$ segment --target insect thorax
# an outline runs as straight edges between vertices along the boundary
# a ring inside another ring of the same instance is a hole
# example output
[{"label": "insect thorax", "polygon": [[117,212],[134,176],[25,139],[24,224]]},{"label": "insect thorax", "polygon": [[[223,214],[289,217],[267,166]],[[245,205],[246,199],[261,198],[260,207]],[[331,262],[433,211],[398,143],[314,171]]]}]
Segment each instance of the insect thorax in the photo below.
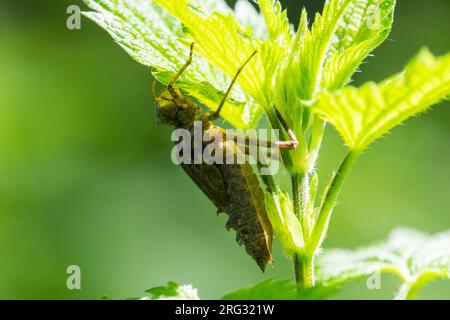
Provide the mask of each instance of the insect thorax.
[{"label": "insect thorax", "polygon": [[175,95],[170,92],[169,89],[164,89],[161,93],[156,102],[156,114],[158,121],[176,128],[183,128],[190,129],[196,120],[202,120],[202,111],[200,107],[187,98],[182,95],[178,90],[174,89]]}]

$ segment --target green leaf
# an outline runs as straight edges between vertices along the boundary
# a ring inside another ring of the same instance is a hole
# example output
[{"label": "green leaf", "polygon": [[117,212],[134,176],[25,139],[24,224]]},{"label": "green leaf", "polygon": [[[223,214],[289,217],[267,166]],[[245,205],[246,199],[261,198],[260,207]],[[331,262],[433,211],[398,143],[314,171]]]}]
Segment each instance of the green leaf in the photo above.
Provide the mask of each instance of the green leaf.
[{"label": "green leaf", "polygon": [[199,300],[197,289],[193,288],[192,285],[181,285],[181,286],[174,282],[168,282],[167,286],[155,287],[145,291],[150,295],[139,299],[144,300]]},{"label": "green leaf", "polygon": [[450,54],[437,58],[432,55],[427,49],[423,49],[415,58],[411,60],[403,72],[387,79],[379,84],[373,83],[368,83],[358,88],[350,86],[332,93],[323,93],[311,106],[311,110],[325,120],[334,125],[341,135],[350,149],[355,150],[363,150],[373,142],[410,117],[425,111],[433,105],[448,97],[450,93]]},{"label": "green leaf", "polygon": [[336,293],[337,289],[335,287],[327,286],[317,286],[313,288],[305,290],[299,293],[297,290],[297,285],[290,280],[281,280],[267,279],[260,283],[253,286],[235,291],[224,296],[221,300],[312,300],[325,299]]},{"label": "green leaf", "polygon": [[[395,0],[331,0],[326,2],[322,14],[316,14],[311,30],[308,27],[308,16],[306,10],[302,11],[299,28],[291,49],[289,58],[283,68],[280,68],[279,75],[277,79],[277,103],[286,114],[294,116],[294,126],[304,115],[296,110],[302,105],[301,100],[308,100],[314,98],[320,91],[337,89],[346,84],[368,54],[386,39],[391,29],[395,4]],[[306,128],[310,124],[306,120]]]},{"label": "green leaf", "polygon": [[305,246],[302,228],[298,219],[295,215],[289,195],[286,193],[280,191],[276,192],[266,192],[265,196],[266,200],[266,208],[271,223],[275,231],[276,235],[279,239],[285,251],[287,256],[291,257],[298,253],[302,253]]},{"label": "green leaf", "polygon": [[399,275],[409,290],[404,296],[412,297],[409,292],[413,289],[415,294],[423,285],[436,278],[450,278],[450,231],[429,235],[412,229],[400,228],[390,234],[388,241],[379,245],[358,249],[354,251],[336,249],[327,251],[324,255],[319,257],[319,267],[317,276],[320,283],[327,286],[338,286],[352,280],[378,272],[387,272]]},{"label": "green leaf", "polygon": [[280,42],[283,44],[290,44],[291,41],[294,35],[293,30],[290,24],[288,19],[286,10],[283,11],[280,2],[276,0],[259,0],[258,3],[266,23],[270,38]]},{"label": "green leaf", "polygon": [[[230,77],[234,76],[244,61],[256,51],[259,52],[243,70],[237,82],[246,93],[255,99],[258,104],[265,107],[271,107],[273,84],[277,69],[286,56],[286,50],[279,46],[279,41],[271,39],[262,41],[246,28],[240,24],[234,16],[228,13],[217,12],[207,15],[191,0],[155,0],[178,19],[184,25],[186,34],[197,43],[200,53],[212,63],[218,67]],[[254,106],[256,115],[260,116],[262,110]]]},{"label": "green leaf", "polygon": [[[85,0],[86,4],[96,12],[85,12],[84,14],[105,29],[120,46],[135,60],[144,65],[155,69],[154,76],[165,85],[186,61],[189,53],[189,40],[187,40],[180,23],[162,8],[157,5],[151,0]],[[176,85],[183,89],[188,94],[196,98],[212,110],[216,109],[224,95],[231,79],[196,52],[194,62]],[[261,113],[260,107],[255,106],[254,102],[237,85],[221,115],[234,126],[243,129],[254,127],[259,120]],[[232,12],[223,1],[202,0],[206,14],[216,10]]]},{"label": "green leaf", "polygon": [[[198,51],[212,63],[217,66],[229,76],[233,77],[246,59],[252,55],[256,48],[253,42],[252,36],[245,33],[245,29],[241,26],[231,14],[217,12],[207,15],[202,12],[201,7],[194,6],[194,2],[187,0],[154,0],[158,3],[180,21],[184,25],[186,34],[197,43]],[[260,103],[265,101],[264,96],[261,91],[264,79],[264,66],[260,55],[256,55],[245,68],[237,81],[242,88],[256,99]]]},{"label": "green leaf", "polygon": [[377,47],[386,40],[391,30],[393,20],[396,0],[358,0],[350,3],[342,18],[340,23],[335,33],[335,38],[323,71],[323,87],[329,90],[339,89],[347,83],[365,58]]},{"label": "green leaf", "polygon": [[336,38],[336,33],[346,12],[355,0],[331,0],[326,2],[322,14],[316,14],[314,22],[310,30],[307,28],[306,13],[302,14],[302,20],[300,23],[301,28],[298,33],[297,38],[298,44],[293,45],[299,49],[298,58],[291,72],[298,77],[298,96],[302,99],[311,99],[321,87],[324,64],[334,49],[333,42]]}]

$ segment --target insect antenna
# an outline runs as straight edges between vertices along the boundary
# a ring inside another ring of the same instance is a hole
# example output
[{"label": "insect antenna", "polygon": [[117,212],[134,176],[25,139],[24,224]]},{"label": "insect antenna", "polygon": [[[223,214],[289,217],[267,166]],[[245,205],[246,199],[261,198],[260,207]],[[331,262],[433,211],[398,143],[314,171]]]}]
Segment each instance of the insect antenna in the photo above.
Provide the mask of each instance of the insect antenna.
[{"label": "insect antenna", "polygon": [[186,70],[192,62],[193,58],[193,54],[194,50],[195,42],[192,42],[190,46],[190,52],[189,57],[187,61],[179,70],[171,80],[168,85],[168,89],[174,98],[179,96],[178,95],[178,94],[174,88],[174,84]]},{"label": "insect antenna", "polygon": [[220,117],[220,113],[229,97],[231,93],[231,91],[234,85],[238,78],[238,77],[245,67],[250,61],[257,53],[256,49],[252,54],[241,66],[238,70],[231,83],[224,97],[219,105],[218,109],[208,117],[208,120],[212,121],[216,120]]}]

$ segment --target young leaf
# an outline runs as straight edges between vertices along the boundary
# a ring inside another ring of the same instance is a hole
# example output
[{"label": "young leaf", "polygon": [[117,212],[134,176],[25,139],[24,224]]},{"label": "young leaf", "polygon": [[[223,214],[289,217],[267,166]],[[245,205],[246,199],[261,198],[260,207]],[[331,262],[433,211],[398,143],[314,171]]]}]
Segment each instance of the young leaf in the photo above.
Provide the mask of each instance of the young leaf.
[{"label": "young leaf", "polygon": [[270,38],[278,41],[284,44],[290,44],[294,34],[287,17],[287,11],[282,9],[280,2],[276,0],[259,0],[258,3],[265,20],[269,34]]},{"label": "young leaf", "polygon": [[277,102],[286,114],[294,114],[296,109],[301,105],[299,99],[308,100],[323,90],[331,90],[339,88],[346,84],[368,54],[386,39],[391,28],[396,0],[330,0],[325,3],[322,15],[317,13],[311,31],[308,27],[307,12],[303,10],[296,37],[292,44],[289,58],[284,67],[280,69],[277,81]]},{"label": "young leaf", "polygon": [[327,121],[334,125],[341,135],[350,149],[355,150],[363,150],[374,141],[410,117],[425,111],[433,105],[448,97],[450,93],[450,54],[436,58],[427,49],[423,49],[415,58],[411,60],[404,71],[378,84],[368,83],[359,88],[350,86],[332,93],[323,93],[311,106],[311,110]]},{"label": "young leaf", "polygon": [[193,288],[192,285],[181,285],[181,286],[174,282],[168,282],[167,286],[157,287],[146,290],[150,295],[139,299],[144,300],[199,300],[197,289]]},{"label": "young leaf", "polygon": [[[256,51],[259,52],[249,63],[242,72],[237,81],[243,90],[255,99],[258,104],[267,107],[271,107],[272,84],[275,77],[277,68],[286,55],[285,50],[281,50],[276,41],[270,39],[263,41],[255,37],[253,33],[248,33],[246,29],[240,25],[233,15],[214,11],[211,15],[205,15],[200,7],[196,6],[192,0],[155,0],[178,19],[184,25],[186,34],[197,43],[201,54],[230,77],[234,76],[244,61]],[[254,106],[255,110],[262,111]]]},{"label": "young leaf", "polygon": [[[185,37],[180,23],[152,0],[85,0],[86,4],[96,12],[85,12],[84,14],[105,29],[122,48],[134,59],[140,63],[155,69],[154,75],[162,84],[167,84],[179,68],[186,62],[189,52],[189,44]],[[230,83],[231,79],[196,52],[194,61],[180,80],[177,86],[196,98],[212,110],[216,109]],[[221,115],[234,126],[243,129],[255,126],[262,112],[240,88],[236,87]],[[217,10],[221,11],[232,12],[223,1],[202,0],[206,12]]]},{"label": "young leaf", "polygon": [[325,3],[322,15],[316,14],[314,22],[310,31],[307,27],[306,14],[302,14],[302,20],[300,24],[303,28],[299,30],[300,34],[298,34],[297,40],[301,43],[293,45],[299,49],[299,53],[292,52],[299,55],[294,68],[290,71],[298,77],[298,85],[299,97],[303,99],[311,99],[321,87],[323,70],[326,59],[330,56],[331,50],[333,50],[333,42],[336,38],[336,31],[340,25],[347,9],[350,8],[353,0],[330,0]]},{"label": "young leaf", "polygon": [[[387,242],[382,244],[353,251],[343,250],[328,250],[323,256],[319,257],[318,279],[320,283],[329,286],[338,286],[352,280],[378,272],[387,272],[399,275],[410,290],[415,290],[414,294],[428,282],[436,278],[450,278],[450,231],[432,235],[409,229],[401,228],[392,232]],[[405,296],[412,297],[408,292]]]},{"label": "young leaf", "polygon": [[318,285],[313,288],[305,290],[299,293],[297,286],[292,280],[281,280],[267,279],[260,283],[250,287],[238,290],[224,296],[221,300],[314,300],[325,299],[336,293],[337,289],[336,287]]},{"label": "young leaf", "polygon": [[345,12],[335,33],[335,38],[323,71],[323,87],[329,90],[339,89],[347,83],[365,58],[378,46],[385,41],[389,34],[392,26],[396,1],[394,0],[359,0],[357,1],[352,1]]},{"label": "young leaf", "polygon": [[301,253],[305,246],[302,228],[298,219],[295,215],[293,210],[292,203],[288,194],[279,191],[277,192],[266,192],[265,199],[266,197],[266,206],[268,215],[271,223],[285,251],[287,256],[291,257],[297,253]]},{"label": "young leaf", "polygon": [[[197,43],[197,47],[201,54],[225,72],[228,76],[233,77],[246,59],[252,55],[256,48],[252,42],[251,36],[246,35],[244,29],[235,19],[231,14],[227,14],[215,12],[208,16],[202,12],[201,7],[194,6],[194,2],[187,0],[154,0],[158,3],[173,15],[184,25],[186,34]],[[264,78],[264,67],[260,54],[253,58],[239,77],[238,82],[243,89],[254,97],[259,103],[264,102],[264,97],[261,92]]]}]

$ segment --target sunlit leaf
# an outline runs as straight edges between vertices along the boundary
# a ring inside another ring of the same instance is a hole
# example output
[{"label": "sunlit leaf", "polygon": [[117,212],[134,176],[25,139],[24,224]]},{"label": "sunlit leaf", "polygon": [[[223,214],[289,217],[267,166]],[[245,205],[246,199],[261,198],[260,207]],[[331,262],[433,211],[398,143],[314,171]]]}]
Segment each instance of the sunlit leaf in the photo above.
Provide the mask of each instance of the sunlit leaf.
[{"label": "sunlit leaf", "polygon": [[[185,31],[196,43],[199,51],[204,56],[231,77],[235,75],[237,71],[246,59],[257,49],[252,40],[251,36],[245,34],[245,30],[236,20],[231,14],[214,12],[210,15],[203,14],[200,7],[194,6],[194,2],[189,0],[154,0],[158,3],[173,15],[184,25]],[[264,67],[261,59],[261,55],[257,55],[247,66],[239,77],[238,82],[244,90],[257,99],[260,103],[265,100],[261,92],[263,86],[264,74]]]},{"label": "sunlit leaf", "polygon": [[259,0],[258,3],[260,7],[261,12],[264,17],[269,34],[270,38],[289,44],[292,39],[294,35],[292,27],[291,27],[288,19],[286,10],[283,11],[280,2],[277,0]]},{"label": "sunlit leaf", "polygon": [[[313,26],[309,29],[307,12],[303,10],[295,39],[292,44],[289,58],[279,72],[277,80],[277,103],[282,110],[294,120],[293,126],[298,125],[308,128],[308,116],[298,110],[302,105],[301,100],[313,99],[319,92],[340,88],[348,82],[363,60],[379,45],[386,39],[389,34],[392,24],[395,5],[395,0],[329,0],[325,4],[322,14],[316,14]],[[297,123],[301,120],[305,123]]]},{"label": "sunlit leaf", "polygon": [[266,207],[269,218],[277,237],[278,237],[288,257],[291,257],[297,253],[301,253],[305,246],[302,228],[298,219],[294,213],[291,200],[288,194],[280,191],[278,192],[266,192]]},{"label": "sunlit leaf", "polygon": [[303,99],[310,99],[320,89],[325,61],[334,49],[333,43],[336,39],[336,33],[346,12],[351,6],[353,0],[331,0],[326,2],[322,14],[316,14],[314,22],[310,30],[307,28],[306,15],[302,15],[302,20],[299,26],[303,26],[297,40],[299,44],[294,44],[299,48],[298,56],[295,67],[292,71],[297,73],[298,81],[297,87],[299,92],[299,97]]},{"label": "sunlit leaf", "polygon": [[350,79],[364,59],[378,46],[385,41],[389,34],[392,26],[396,1],[394,0],[360,0],[356,1],[352,1],[345,12],[335,33],[336,36],[332,43],[332,49],[330,49],[329,56],[325,64],[323,72],[323,87],[328,90],[333,90],[338,89],[345,85]]},{"label": "sunlit leaf", "polygon": [[358,88],[350,86],[332,93],[324,93],[311,105],[311,110],[327,121],[334,125],[341,135],[350,149],[357,150],[363,150],[374,141],[410,117],[425,111],[433,105],[448,97],[450,93],[450,54],[436,58],[427,49],[423,49],[415,58],[411,60],[404,71],[378,84],[374,83],[368,83]]},{"label": "sunlit leaf", "polygon": [[[122,48],[134,59],[140,63],[155,69],[154,76],[165,85],[178,69],[186,62],[189,52],[189,42],[186,38],[180,23],[162,8],[157,5],[151,0],[85,0],[86,4],[96,12],[85,12],[84,14],[105,29]],[[223,72],[197,53],[194,58],[194,62],[177,84],[182,89],[202,102],[210,109],[215,110],[220,102],[231,80]],[[254,127],[262,112],[253,102],[237,85],[228,103],[223,111],[222,116],[237,128],[243,128]],[[218,10],[222,12],[232,12],[231,8],[227,8],[224,1],[201,0],[205,14]]]}]

